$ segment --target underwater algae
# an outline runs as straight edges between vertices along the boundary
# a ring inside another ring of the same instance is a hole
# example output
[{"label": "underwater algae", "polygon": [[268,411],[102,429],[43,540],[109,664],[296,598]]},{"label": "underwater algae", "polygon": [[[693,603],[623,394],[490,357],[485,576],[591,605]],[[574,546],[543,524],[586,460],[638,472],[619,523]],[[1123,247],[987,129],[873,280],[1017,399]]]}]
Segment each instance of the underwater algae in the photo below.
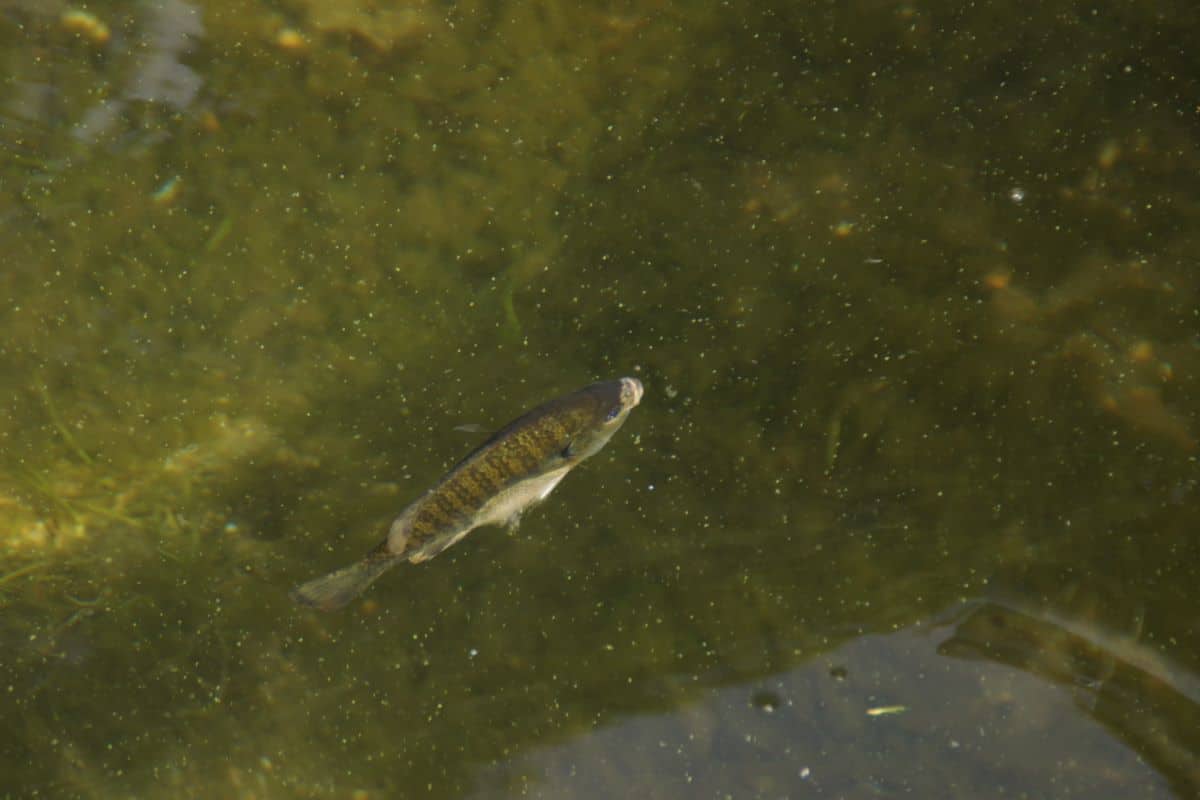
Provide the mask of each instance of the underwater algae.
[{"label": "underwater algae", "polygon": [[[394,47],[394,34],[292,5],[287,22],[310,44],[291,49],[274,39],[284,20],[272,14],[247,15],[245,4],[166,4],[186,13],[171,42],[153,33],[164,20],[159,5],[128,3],[65,17],[19,6],[4,18],[7,62],[15,66],[4,96],[6,146],[26,157],[4,163],[6,184],[21,187],[1,209],[12,265],[0,278],[8,301],[0,365],[18,380],[0,418],[4,455],[4,567],[5,718],[20,721],[0,749],[13,784],[71,796],[154,784],[156,793],[314,791],[345,785],[343,777],[264,754],[260,737],[289,739],[324,701],[295,708],[297,670],[285,656],[308,623],[259,624],[293,571],[280,561],[280,538],[332,530],[330,464],[362,461],[353,430],[382,400],[403,421],[405,386],[428,384],[450,319],[464,344],[498,330],[505,343],[524,328],[512,298],[557,262],[556,196],[582,171],[605,127],[584,114],[607,96],[607,82],[571,66],[593,57],[549,40],[600,38],[594,53],[620,48],[621,33],[590,12],[577,19],[495,18],[462,3],[459,33],[442,21],[418,51]],[[142,90],[157,63],[203,81],[177,101]],[[378,507],[394,502],[391,475],[376,483]],[[36,34],[50,58],[30,58],[28,33]],[[621,101],[632,120],[650,111]],[[640,79],[643,98],[662,90]],[[234,766],[213,772],[213,758]]]},{"label": "underwater algae", "polygon": [[[204,26],[147,59],[132,44],[154,49],[152,3],[88,9],[111,31],[107,42],[76,41],[57,15],[4,9],[5,158],[0,214],[7,247],[0,366],[15,388],[0,409],[6,561],[1,569],[3,716],[18,722],[0,744],[4,770],[22,787],[60,795],[390,796],[415,786],[437,796],[467,796],[495,763],[589,734],[651,712],[684,717],[671,728],[696,734],[740,791],[786,791],[780,771],[755,769],[777,751],[722,749],[761,708],[748,695],[723,714],[689,704],[787,673],[864,636],[898,630],[998,581],[1036,592],[1119,597],[1100,614],[1166,643],[1191,667],[1195,541],[1189,535],[1196,388],[1193,146],[1169,99],[1186,63],[1169,31],[1149,25],[1142,41],[1109,33],[1139,19],[1136,8],[1098,21],[1029,8],[1000,36],[999,7],[863,9],[768,4],[735,16],[717,5],[585,8],[569,4],[253,4],[187,4]],[[335,621],[294,613],[284,591],[348,546],[368,545],[378,523],[467,443],[457,425],[495,422],[520,396],[547,395],[628,366],[647,384],[646,412],[620,466],[598,457],[595,493],[567,482],[534,529],[447,554]],[[929,757],[929,740],[911,735],[928,702],[917,696],[830,705],[826,730],[862,730],[866,708],[905,705],[855,744],[886,767],[886,743]],[[183,106],[135,92],[144,65],[174,63],[203,81]],[[628,780],[645,794],[675,778],[653,749]],[[773,692],[817,710],[837,681]],[[993,788],[1009,777],[982,758],[960,785]]]}]

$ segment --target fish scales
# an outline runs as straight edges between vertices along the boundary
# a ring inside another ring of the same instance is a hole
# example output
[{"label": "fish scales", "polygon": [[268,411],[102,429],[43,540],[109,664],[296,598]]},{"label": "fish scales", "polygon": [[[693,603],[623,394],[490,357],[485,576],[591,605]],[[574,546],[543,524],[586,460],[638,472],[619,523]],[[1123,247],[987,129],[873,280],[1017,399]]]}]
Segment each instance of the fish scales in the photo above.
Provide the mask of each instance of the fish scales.
[{"label": "fish scales", "polygon": [[424,505],[418,513],[408,540],[415,545],[437,538],[438,534],[482,509],[486,501],[508,486],[524,479],[548,458],[554,455],[557,443],[567,438],[568,428],[552,415],[545,414],[532,419],[522,418],[509,427],[508,435],[494,437],[461,462],[428,493],[432,501],[428,513]]},{"label": "fish scales", "polygon": [[458,541],[476,527],[495,524],[516,525],[523,511],[544,499],[570,470],[605,446],[643,396],[643,385],[634,377],[596,383],[538,406],[499,430],[460,461],[395,519],[386,538],[356,563],[297,587],[291,594],[298,603],[323,610],[339,608],[352,600],[380,575],[401,561],[424,562]]}]

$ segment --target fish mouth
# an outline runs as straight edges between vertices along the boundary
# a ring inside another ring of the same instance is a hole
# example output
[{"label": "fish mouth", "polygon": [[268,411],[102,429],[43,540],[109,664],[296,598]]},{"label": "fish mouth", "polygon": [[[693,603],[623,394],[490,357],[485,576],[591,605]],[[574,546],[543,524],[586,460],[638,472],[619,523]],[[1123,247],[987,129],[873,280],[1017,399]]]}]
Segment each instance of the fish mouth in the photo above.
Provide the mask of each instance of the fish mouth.
[{"label": "fish mouth", "polygon": [[621,405],[628,409],[638,405],[644,393],[644,389],[642,383],[638,379],[630,377],[621,378],[620,399]]}]

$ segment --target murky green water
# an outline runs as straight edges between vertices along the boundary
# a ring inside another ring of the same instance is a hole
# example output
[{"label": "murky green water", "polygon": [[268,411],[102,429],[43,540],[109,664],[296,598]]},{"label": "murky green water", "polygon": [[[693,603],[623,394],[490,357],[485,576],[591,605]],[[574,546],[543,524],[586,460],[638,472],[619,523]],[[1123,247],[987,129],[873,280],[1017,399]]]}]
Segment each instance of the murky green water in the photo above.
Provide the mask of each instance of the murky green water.
[{"label": "murky green water", "polygon": [[[161,0],[88,4],[0,0],[0,720],[0,797],[327,798],[1191,797],[1200,790],[1200,475],[1196,461],[1200,388],[1200,68],[1194,5],[775,3],[612,4]],[[431,562],[392,572],[347,612],[323,616],[291,605],[290,587],[362,554],[395,514],[486,434],[532,405],[594,379],[635,374],[648,394],[610,447],[578,469],[513,535],[487,528]]]}]

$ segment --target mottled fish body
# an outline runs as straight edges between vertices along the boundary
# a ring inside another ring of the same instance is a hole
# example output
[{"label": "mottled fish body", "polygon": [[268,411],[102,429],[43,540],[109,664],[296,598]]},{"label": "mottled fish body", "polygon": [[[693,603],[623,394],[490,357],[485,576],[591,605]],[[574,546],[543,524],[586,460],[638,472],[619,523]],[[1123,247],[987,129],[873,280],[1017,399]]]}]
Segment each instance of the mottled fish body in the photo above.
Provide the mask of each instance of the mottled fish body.
[{"label": "mottled fish body", "polygon": [[395,519],[386,538],[357,563],[302,585],[292,592],[293,599],[304,605],[325,610],[337,609],[353,599],[386,570],[403,560],[416,564],[434,557],[479,526],[498,524],[515,526],[522,512],[545,498],[570,470],[601,449],[621,426],[642,397],[643,387],[635,377],[597,383],[540,405],[503,427],[469,454]]}]

